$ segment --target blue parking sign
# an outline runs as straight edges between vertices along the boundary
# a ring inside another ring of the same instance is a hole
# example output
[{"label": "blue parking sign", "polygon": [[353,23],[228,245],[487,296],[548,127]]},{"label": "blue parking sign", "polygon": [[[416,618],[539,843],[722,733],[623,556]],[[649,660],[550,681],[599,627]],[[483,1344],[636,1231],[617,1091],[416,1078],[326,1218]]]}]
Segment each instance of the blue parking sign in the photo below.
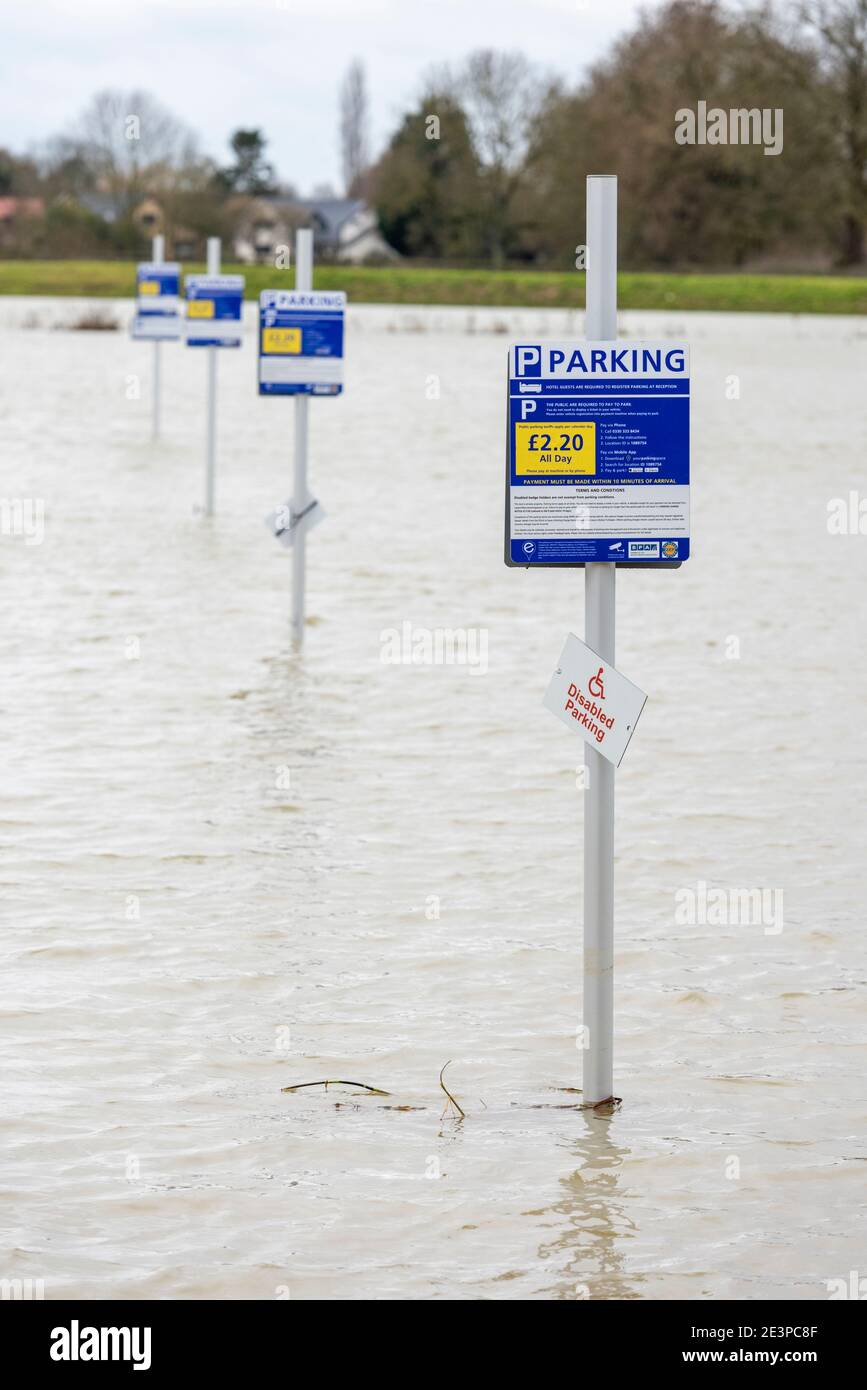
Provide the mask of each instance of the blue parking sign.
[{"label": "blue parking sign", "polygon": [[260,395],[301,395],[334,396],[343,390],[344,334],[346,296],[344,292],[266,290],[260,294],[258,377]]},{"label": "blue parking sign", "polygon": [[180,265],[176,263],[158,262],[145,262],[137,265],[136,308],[132,326],[132,338],[143,340],[165,340],[178,339],[181,335],[181,321],[179,292],[180,276]]},{"label": "blue parking sign", "polygon": [[187,275],[185,279],[186,299],[186,344],[192,346],[241,347],[241,323],[244,286],[244,277],[239,275],[205,275]]},{"label": "blue parking sign", "polygon": [[597,341],[516,343],[509,351],[507,383],[506,524],[505,563],[515,567],[583,566],[588,563],[607,562],[628,567],[677,567],[690,554],[689,517],[689,349],[681,342]]}]

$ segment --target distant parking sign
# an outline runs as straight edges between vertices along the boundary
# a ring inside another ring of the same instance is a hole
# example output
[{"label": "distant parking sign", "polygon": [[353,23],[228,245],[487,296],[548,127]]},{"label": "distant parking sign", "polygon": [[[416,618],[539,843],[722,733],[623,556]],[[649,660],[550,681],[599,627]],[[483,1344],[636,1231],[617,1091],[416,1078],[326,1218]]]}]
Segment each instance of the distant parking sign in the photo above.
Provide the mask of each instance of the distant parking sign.
[{"label": "distant parking sign", "polygon": [[244,287],[244,277],[239,275],[188,275],[185,280],[186,296],[186,344],[192,346],[241,347],[240,327]]},{"label": "distant parking sign", "polygon": [[153,340],[178,339],[181,335],[181,324],[179,290],[180,268],[178,263],[150,262],[137,265],[136,309],[132,327],[132,335],[134,339]]},{"label": "distant parking sign", "polygon": [[344,324],[346,297],[344,292],[286,291],[265,290],[260,296],[259,337],[259,393],[263,395],[336,395],[343,391]]},{"label": "distant parking sign", "polygon": [[683,343],[614,341],[598,342],[552,342],[515,344],[509,351],[507,398],[506,564],[512,566],[582,566],[589,562],[611,562],[628,567],[677,567],[689,554],[689,350]]}]

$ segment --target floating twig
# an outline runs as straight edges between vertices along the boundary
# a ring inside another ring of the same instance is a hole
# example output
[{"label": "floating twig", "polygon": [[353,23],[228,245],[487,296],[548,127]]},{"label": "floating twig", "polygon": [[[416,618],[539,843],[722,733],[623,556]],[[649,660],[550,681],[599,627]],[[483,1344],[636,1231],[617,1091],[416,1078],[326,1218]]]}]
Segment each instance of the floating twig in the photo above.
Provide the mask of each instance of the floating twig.
[{"label": "floating twig", "polygon": [[460,1115],[461,1119],[465,1119],[465,1113],[461,1107],[444,1084],[443,1077],[446,1067],[451,1064],[448,1060],[441,1070],[439,1080],[440,1086],[447,1098],[447,1104],[443,1112],[444,1116],[448,1111],[449,1105],[453,1105]]},{"label": "floating twig", "polygon": [[597,1111],[595,1112],[611,1114],[622,1107],[622,1098],[613,1095],[598,1102],[585,1102],[578,1105],[578,1109]]},{"label": "floating twig", "polygon": [[368,1093],[388,1097],[391,1093],[372,1086],[354,1081],[328,1079],[326,1080],[295,1084],[281,1088],[281,1093],[291,1093],[309,1087],[324,1086],[327,1091],[329,1086],[337,1085],[358,1087]]}]

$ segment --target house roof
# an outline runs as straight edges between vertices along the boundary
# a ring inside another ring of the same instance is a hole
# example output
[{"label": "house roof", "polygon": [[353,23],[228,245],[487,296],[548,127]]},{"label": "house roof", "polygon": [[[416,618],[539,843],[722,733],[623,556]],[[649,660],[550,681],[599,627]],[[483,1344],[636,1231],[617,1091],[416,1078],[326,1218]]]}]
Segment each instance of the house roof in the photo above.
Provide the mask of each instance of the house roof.
[{"label": "house roof", "polygon": [[7,221],[19,214],[27,216],[40,216],[44,211],[44,199],[37,197],[7,195],[0,198],[0,221]]},{"label": "house roof", "polygon": [[114,222],[117,217],[117,208],[114,198],[107,194],[98,192],[84,192],[79,195],[77,200],[82,207],[92,214],[99,217],[108,222]]},{"label": "house roof", "polygon": [[360,211],[367,210],[367,205],[363,199],[338,198],[312,198],[295,200],[298,205],[308,210],[321,224],[327,236],[336,240],[341,226]]}]

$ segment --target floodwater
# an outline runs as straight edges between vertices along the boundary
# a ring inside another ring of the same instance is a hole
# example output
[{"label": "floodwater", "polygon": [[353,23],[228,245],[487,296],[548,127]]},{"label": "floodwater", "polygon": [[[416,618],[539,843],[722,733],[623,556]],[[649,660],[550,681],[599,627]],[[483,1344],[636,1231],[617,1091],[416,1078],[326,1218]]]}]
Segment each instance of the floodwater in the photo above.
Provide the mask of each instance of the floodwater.
[{"label": "floodwater", "polygon": [[[6,499],[44,499],[44,537],[3,534],[2,990],[0,1004],[2,1226],[0,1277],[44,1282],[45,1298],[601,1299],[828,1298],[830,1282],[864,1267],[865,1069],[865,536],[829,534],[827,502],[865,488],[867,325],[860,319],[625,314],[621,334],[688,337],[694,350],[694,557],[678,572],[618,575],[618,665],[650,698],[617,780],[616,1089],[623,1106],[610,1117],[580,1111],[579,1019],[582,744],[539,703],[567,631],[583,632],[582,573],[508,571],[502,563],[504,366],[510,336],[581,334],[580,314],[373,308],[350,311],[346,395],[311,403],[311,482],[328,515],[309,539],[309,623],[303,656],[289,648],[290,562],[262,521],[291,492],[292,402],[256,398],[252,318],[241,351],[220,354],[218,516],[203,519],[205,355],[164,346],[163,440],[149,440],[150,349],[119,332],[69,331],[78,303],[0,300],[2,490]],[[472,666],[384,663],[389,633],[480,628],[488,652]],[[282,1086],[330,1078],[366,1082],[388,1097],[316,1088],[284,1095]],[[441,1066],[467,1118],[442,1115]],[[737,891],[764,894],[760,915],[733,907]],[[126,322],[130,305],[99,305]]]}]

